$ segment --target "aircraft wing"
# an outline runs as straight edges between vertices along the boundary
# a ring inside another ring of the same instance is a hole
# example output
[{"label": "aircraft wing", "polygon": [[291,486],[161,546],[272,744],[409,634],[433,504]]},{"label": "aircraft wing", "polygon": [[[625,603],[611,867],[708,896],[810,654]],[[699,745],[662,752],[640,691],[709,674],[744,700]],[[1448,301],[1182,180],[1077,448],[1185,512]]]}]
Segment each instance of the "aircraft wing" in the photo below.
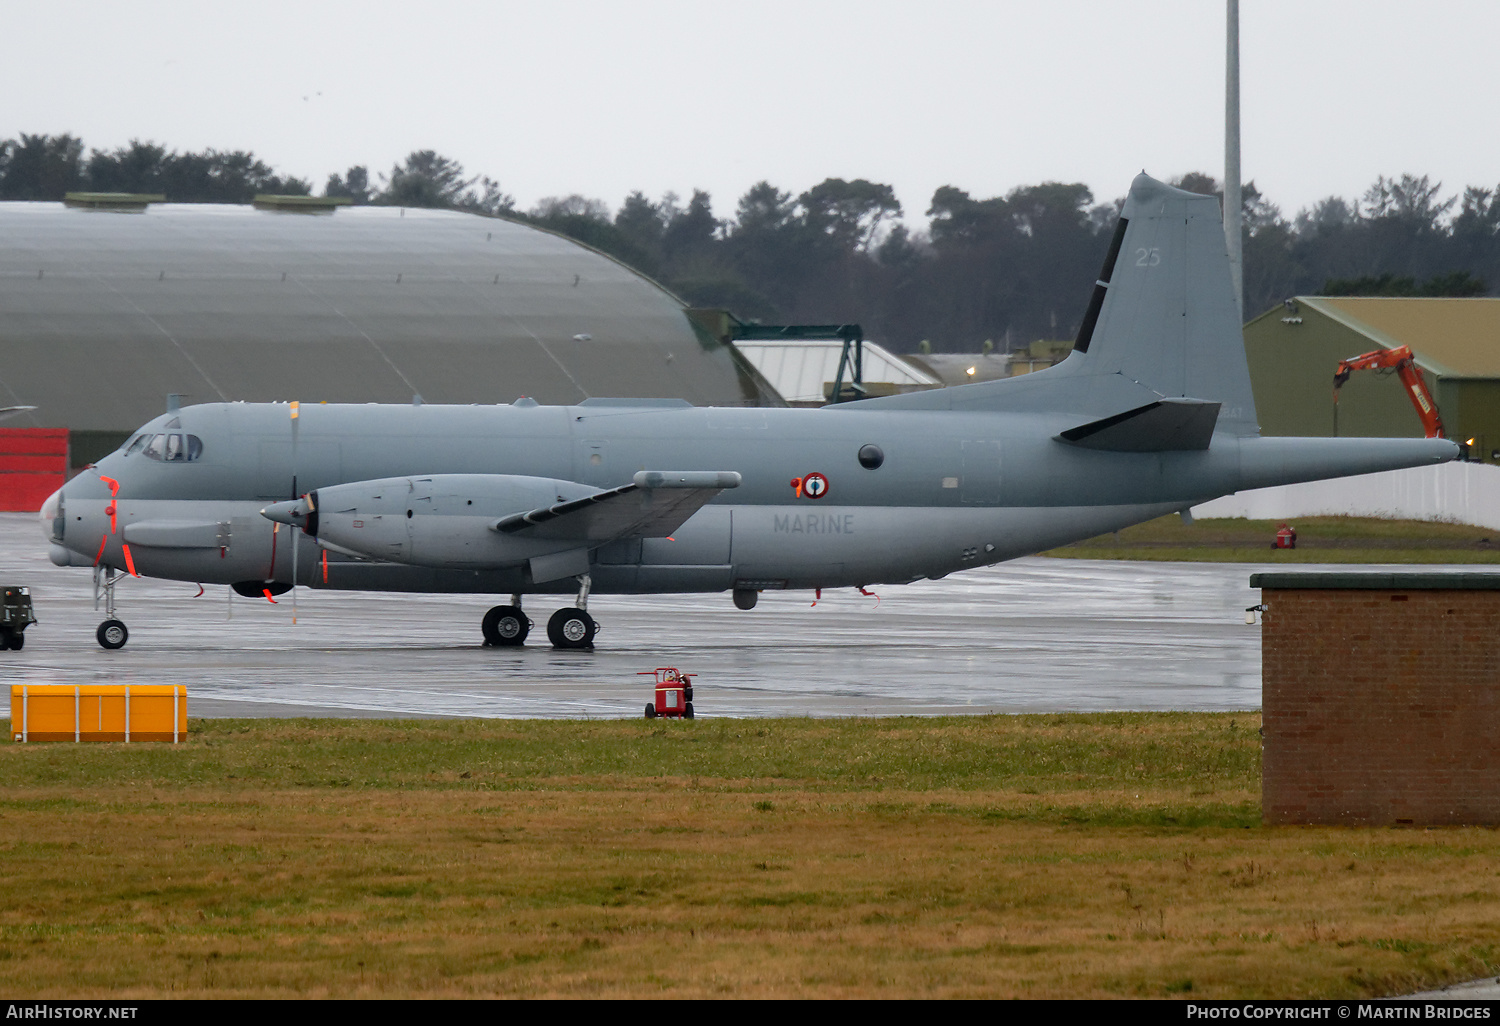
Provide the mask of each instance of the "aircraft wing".
[{"label": "aircraft wing", "polygon": [[518,534],[537,539],[575,540],[596,545],[623,538],[667,537],[721,491],[739,486],[742,477],[736,472],[693,471],[689,472],[642,471],[635,474],[632,483],[581,498],[505,517],[492,524],[492,529],[504,534]]}]

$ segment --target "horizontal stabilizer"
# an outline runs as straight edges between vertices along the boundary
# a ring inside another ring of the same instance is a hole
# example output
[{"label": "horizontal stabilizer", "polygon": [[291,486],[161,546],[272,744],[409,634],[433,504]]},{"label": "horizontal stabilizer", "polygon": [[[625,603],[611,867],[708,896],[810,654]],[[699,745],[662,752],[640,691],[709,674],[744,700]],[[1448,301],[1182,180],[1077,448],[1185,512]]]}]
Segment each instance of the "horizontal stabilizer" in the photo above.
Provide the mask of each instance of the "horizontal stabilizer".
[{"label": "horizontal stabilizer", "polygon": [[666,537],[725,489],[737,487],[742,479],[737,472],[680,472],[640,471],[634,476],[633,483],[577,499],[502,518],[494,523],[493,529],[503,534],[525,533],[527,537],[539,539],[567,539],[599,544],[623,538]]},{"label": "horizontal stabilizer", "polygon": [[1062,432],[1057,439],[1082,447],[1119,452],[1145,452],[1207,450],[1222,406],[1219,402],[1184,398],[1165,399],[1116,415],[1087,423]]}]

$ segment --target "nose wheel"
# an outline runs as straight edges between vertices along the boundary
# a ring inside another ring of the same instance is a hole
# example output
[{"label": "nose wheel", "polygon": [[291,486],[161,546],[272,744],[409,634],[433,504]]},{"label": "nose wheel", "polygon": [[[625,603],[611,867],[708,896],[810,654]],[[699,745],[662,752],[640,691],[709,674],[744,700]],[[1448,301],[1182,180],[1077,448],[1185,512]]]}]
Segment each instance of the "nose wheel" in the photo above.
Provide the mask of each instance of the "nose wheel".
[{"label": "nose wheel", "polygon": [[108,619],[99,625],[96,634],[99,645],[108,650],[116,650],[122,648],[128,639],[128,630],[125,624],[117,619]]},{"label": "nose wheel", "polygon": [[125,624],[115,616],[115,589],[119,582],[117,571],[112,567],[96,567],[94,575],[96,610],[102,597],[104,603],[106,620],[100,624],[96,631],[96,638],[100,646],[108,650],[117,650],[125,646],[129,633]]}]

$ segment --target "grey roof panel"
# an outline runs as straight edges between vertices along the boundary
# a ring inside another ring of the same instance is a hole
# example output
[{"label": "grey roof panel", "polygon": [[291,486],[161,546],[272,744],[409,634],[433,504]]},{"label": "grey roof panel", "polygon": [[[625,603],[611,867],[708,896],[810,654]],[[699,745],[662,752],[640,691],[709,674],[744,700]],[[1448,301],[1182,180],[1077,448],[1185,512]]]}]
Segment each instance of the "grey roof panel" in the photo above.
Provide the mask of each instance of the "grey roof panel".
[{"label": "grey roof panel", "polygon": [[134,214],[85,211],[44,203],[0,203],[0,401],[39,407],[16,426],[60,426],[83,430],[129,430],[161,411],[166,393],[184,393],[189,400],[407,401],[417,391],[429,402],[503,403],[525,393],[545,403],[572,403],[591,396],[679,396],[699,405],[781,404],[731,348],[707,342],[688,324],[681,302],[647,279],[584,246],[522,224],[456,212],[364,207],[324,215],[290,214],[219,205],[162,204]]}]

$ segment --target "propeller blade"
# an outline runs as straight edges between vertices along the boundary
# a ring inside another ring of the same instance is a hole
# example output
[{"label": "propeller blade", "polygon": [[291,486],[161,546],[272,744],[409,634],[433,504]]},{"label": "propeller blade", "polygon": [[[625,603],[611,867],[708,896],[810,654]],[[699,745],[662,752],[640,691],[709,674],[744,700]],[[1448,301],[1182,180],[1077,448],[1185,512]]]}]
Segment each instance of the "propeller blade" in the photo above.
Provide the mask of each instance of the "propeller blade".
[{"label": "propeller blade", "polygon": [[[297,500],[301,509],[300,523],[292,525],[292,563],[291,586],[292,626],[297,625],[297,597],[299,562],[299,541],[307,526],[307,517],[312,507],[304,494]],[[300,401],[293,400],[289,405],[291,435],[292,439],[292,495],[297,496],[298,448]]]},{"label": "propeller blade", "polygon": [[298,576],[299,540],[304,531],[294,528],[292,532],[292,578],[291,582],[292,610],[292,623],[295,627],[297,621],[297,596]]}]

